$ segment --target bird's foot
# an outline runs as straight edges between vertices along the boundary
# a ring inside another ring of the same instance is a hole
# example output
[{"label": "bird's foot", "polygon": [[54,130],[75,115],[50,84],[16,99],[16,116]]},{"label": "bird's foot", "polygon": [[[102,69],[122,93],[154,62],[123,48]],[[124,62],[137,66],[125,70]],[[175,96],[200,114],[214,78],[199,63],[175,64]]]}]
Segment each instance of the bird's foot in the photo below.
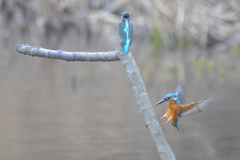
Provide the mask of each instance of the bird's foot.
[{"label": "bird's foot", "polygon": [[161,120],[165,117],[164,116],[159,119]]},{"label": "bird's foot", "polygon": [[170,121],[166,121],[168,122],[164,122],[164,124],[166,124]]}]

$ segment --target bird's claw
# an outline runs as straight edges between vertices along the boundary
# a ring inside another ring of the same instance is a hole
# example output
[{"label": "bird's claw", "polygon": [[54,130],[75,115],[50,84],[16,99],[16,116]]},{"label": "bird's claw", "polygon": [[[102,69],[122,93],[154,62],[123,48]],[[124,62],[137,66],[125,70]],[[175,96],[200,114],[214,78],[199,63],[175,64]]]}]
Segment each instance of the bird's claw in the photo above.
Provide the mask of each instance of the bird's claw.
[{"label": "bird's claw", "polygon": [[164,122],[164,124],[166,124],[170,121],[166,121],[168,122]]}]

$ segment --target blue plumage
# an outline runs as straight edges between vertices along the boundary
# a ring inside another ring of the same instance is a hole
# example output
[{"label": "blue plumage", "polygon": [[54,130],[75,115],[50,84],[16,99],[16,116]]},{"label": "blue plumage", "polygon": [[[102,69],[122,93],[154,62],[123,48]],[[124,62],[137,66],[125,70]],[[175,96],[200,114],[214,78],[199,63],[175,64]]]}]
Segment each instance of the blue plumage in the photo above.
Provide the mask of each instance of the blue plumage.
[{"label": "blue plumage", "polygon": [[184,90],[181,86],[178,86],[176,89],[177,100],[177,104],[181,104],[181,106],[184,102],[184,99],[185,95]]},{"label": "blue plumage", "polygon": [[123,49],[125,54],[127,54],[129,51],[130,46],[132,42],[133,36],[133,27],[132,23],[129,22],[130,18],[129,14],[127,12],[123,12],[121,18],[122,22],[120,22],[118,28],[120,39],[122,40],[123,44]]},{"label": "blue plumage", "polygon": [[176,89],[176,93],[170,93],[166,95],[163,99],[155,104],[155,106],[166,101],[168,101],[173,102],[173,101],[180,105],[182,105],[184,100],[184,94],[185,96],[184,91],[184,89],[180,86],[179,85]]},{"label": "blue plumage", "polygon": [[171,122],[173,126],[177,128],[179,131],[178,122],[178,118],[184,117],[196,114],[201,112],[208,107],[209,103],[210,103],[213,96],[209,99],[204,101],[194,102],[190,104],[186,105],[183,105],[185,96],[184,89],[180,86],[178,86],[176,90],[176,93],[172,93],[168,94],[160,101],[155,104],[156,105],[163,103],[168,101],[168,111],[159,119],[161,120],[165,117],[169,118],[167,122],[164,122],[164,124]]},{"label": "blue plumage", "polygon": [[[155,104],[155,106],[162,103],[166,101],[177,101],[177,94],[173,93],[170,93],[168,94],[160,101]],[[174,97],[174,99],[169,99],[173,97]]]},{"label": "blue plumage", "polygon": [[175,120],[176,126],[172,123],[172,125],[178,129],[179,131],[178,122],[178,117],[176,121]]}]

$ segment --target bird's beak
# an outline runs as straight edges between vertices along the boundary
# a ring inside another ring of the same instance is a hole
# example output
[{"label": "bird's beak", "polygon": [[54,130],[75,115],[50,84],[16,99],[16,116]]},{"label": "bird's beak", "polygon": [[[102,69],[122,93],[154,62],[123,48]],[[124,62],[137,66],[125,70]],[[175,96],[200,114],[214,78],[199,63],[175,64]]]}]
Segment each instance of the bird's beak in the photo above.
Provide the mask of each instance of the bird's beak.
[{"label": "bird's beak", "polygon": [[123,17],[121,14],[121,19]]},{"label": "bird's beak", "polygon": [[168,100],[162,99],[162,100],[156,103],[155,106],[164,102]]}]

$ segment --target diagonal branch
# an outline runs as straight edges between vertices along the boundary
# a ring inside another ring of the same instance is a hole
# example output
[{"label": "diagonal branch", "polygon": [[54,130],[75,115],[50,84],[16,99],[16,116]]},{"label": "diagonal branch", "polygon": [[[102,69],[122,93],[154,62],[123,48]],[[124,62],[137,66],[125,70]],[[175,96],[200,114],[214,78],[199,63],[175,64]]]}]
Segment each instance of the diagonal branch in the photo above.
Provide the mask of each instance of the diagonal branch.
[{"label": "diagonal branch", "polygon": [[155,113],[147,92],[143,81],[141,77],[140,72],[133,57],[130,52],[126,56],[123,52],[122,45],[120,42],[117,47],[116,51],[110,52],[98,52],[94,53],[86,52],[69,52],[49,50],[37,47],[20,44],[17,47],[17,52],[24,54],[48,58],[59,59],[70,61],[114,61],[121,60],[128,75],[129,82],[132,86],[139,110],[143,117],[146,124],[146,126],[149,130],[152,136],[155,145],[160,156],[161,160],[175,160],[175,157],[166,138],[165,137],[163,132],[158,122],[157,117]]},{"label": "diagonal branch", "polygon": [[116,50],[120,52],[119,57],[123,63],[126,71],[127,72],[129,81],[132,86],[139,110],[143,117],[146,124],[146,126],[149,130],[152,136],[155,145],[160,156],[161,160],[175,160],[175,157],[166,138],[165,137],[163,132],[158,121],[152,105],[145,87],[145,85],[141,77],[139,69],[133,57],[130,52],[126,55],[124,55],[121,45],[120,47],[120,44]]},{"label": "diagonal branch", "polygon": [[32,46],[30,46],[26,44],[18,44],[16,50],[17,48],[17,52],[22,54],[40,57],[47,58],[57,59],[69,61],[118,61],[120,60],[117,55],[117,52],[115,51],[103,52],[67,52],[60,50],[50,50],[38,47]]}]

